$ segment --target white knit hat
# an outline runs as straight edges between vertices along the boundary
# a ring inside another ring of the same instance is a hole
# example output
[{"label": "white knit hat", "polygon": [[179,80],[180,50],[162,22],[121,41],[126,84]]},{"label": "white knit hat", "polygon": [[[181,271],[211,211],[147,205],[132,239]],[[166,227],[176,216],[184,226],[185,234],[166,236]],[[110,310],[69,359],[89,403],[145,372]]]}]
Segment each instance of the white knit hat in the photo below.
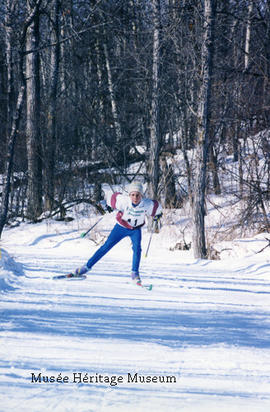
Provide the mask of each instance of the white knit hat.
[{"label": "white knit hat", "polygon": [[142,194],[143,194],[143,187],[141,183],[137,181],[135,181],[131,183],[128,188],[128,193],[130,194],[132,192],[138,192]]}]

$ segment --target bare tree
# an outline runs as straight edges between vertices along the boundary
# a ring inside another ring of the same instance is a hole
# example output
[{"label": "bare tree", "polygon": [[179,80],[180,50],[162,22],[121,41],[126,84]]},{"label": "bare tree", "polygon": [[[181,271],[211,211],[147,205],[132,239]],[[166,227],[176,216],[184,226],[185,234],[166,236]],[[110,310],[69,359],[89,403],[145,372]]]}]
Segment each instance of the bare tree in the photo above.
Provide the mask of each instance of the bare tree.
[{"label": "bare tree", "polygon": [[193,206],[193,249],[195,258],[207,258],[207,250],[205,236],[205,226],[204,222],[205,216],[205,198],[207,163],[209,144],[209,134],[210,104],[212,67],[213,49],[213,43],[215,14],[216,0],[204,0],[204,34],[202,48],[202,79],[199,102],[197,128],[196,166],[194,187]]},{"label": "bare tree", "polygon": [[[27,30],[34,20],[40,4],[42,0],[38,0],[25,22],[22,31],[20,38],[20,51],[19,49],[20,59],[19,65],[20,71],[20,76],[19,89],[16,107],[14,113],[10,113],[11,125],[7,139],[7,150],[5,166],[5,170],[3,178],[3,185],[2,200],[0,220],[0,238],[7,219],[11,184],[11,177],[13,168],[15,145],[20,123],[25,96],[26,84],[24,73],[24,49]],[[11,37],[10,32],[6,39],[7,43],[6,46],[8,51],[11,46],[10,41]],[[7,13],[11,13],[10,2],[7,9]],[[7,16],[7,21],[10,22],[11,15]],[[7,54],[8,62],[10,57],[9,51]],[[8,85],[8,90],[11,90],[11,85]],[[11,73],[8,78],[11,82]]]},{"label": "bare tree", "polygon": [[[26,91],[27,115],[26,124],[27,146],[28,172],[27,208],[27,216],[32,220],[36,220],[42,211],[42,179],[41,156],[40,127],[40,92],[39,63],[39,2],[36,2],[35,6],[37,11],[27,31],[26,44],[26,85]],[[29,14],[33,11],[32,4],[33,3],[28,0],[27,5]]]},{"label": "bare tree", "polygon": [[152,90],[151,99],[150,122],[150,142],[149,149],[148,172],[148,187],[150,196],[154,198],[157,197],[160,171],[159,163],[160,147],[160,128],[159,121],[160,123],[159,102],[159,79],[160,51],[160,0],[152,0],[153,14],[153,40],[152,63]]},{"label": "bare tree", "polygon": [[47,119],[47,138],[44,145],[45,147],[45,157],[44,161],[45,179],[44,183],[45,205],[45,210],[52,210],[54,206],[54,196],[55,160],[56,138],[57,129],[56,125],[57,111],[57,95],[59,72],[60,41],[60,24],[59,20],[60,4],[59,0],[52,0],[51,17],[52,26],[51,31],[51,42],[53,46],[51,50],[50,69],[51,76],[49,97]]},{"label": "bare tree", "polygon": [[11,121],[12,117],[12,110],[13,92],[14,88],[13,83],[12,57],[13,56],[12,49],[12,37],[13,33],[12,22],[12,16],[15,7],[15,3],[10,0],[7,0],[6,4],[5,27],[5,45],[6,55],[7,77],[7,91],[6,114],[7,114],[6,121],[6,136],[8,136],[10,132]]},{"label": "bare tree", "polygon": [[107,46],[106,41],[103,46],[104,48],[104,52],[106,65],[108,80],[108,86],[110,98],[112,114],[113,118],[115,132],[116,136],[116,140],[118,143],[121,142],[122,138],[121,127],[118,114],[116,98],[115,99],[114,87],[111,68],[110,60]]},{"label": "bare tree", "polygon": [[[37,8],[42,0],[28,0],[30,14],[35,8],[38,15],[29,28],[27,49],[23,57],[27,80],[27,107],[20,103],[22,120],[17,128],[19,135],[14,156],[14,170],[26,173],[28,160],[29,179],[28,194],[26,199],[26,180],[10,174],[20,186],[18,191],[11,184],[10,213],[23,213],[29,199],[28,217],[36,219],[40,210],[41,189],[43,182],[46,208],[52,209],[59,198],[68,202],[83,193],[88,197],[93,194],[93,186],[103,182],[120,184],[139,175],[149,182],[149,195],[156,196],[162,192],[166,205],[176,207],[181,194],[186,197],[194,192],[194,205],[199,208],[197,229],[204,234],[204,191],[219,193],[225,190],[222,178],[226,155],[234,154],[233,161],[238,162],[244,194],[245,161],[240,149],[244,147],[247,137],[269,128],[270,18],[270,2],[265,0],[217,1],[214,66],[211,103],[211,127],[209,131],[210,106],[206,95],[207,71],[206,64],[201,66],[201,47],[208,49],[203,35],[203,6],[207,9],[210,1],[168,0],[120,0],[116,1],[98,0],[58,0],[42,1],[42,9]],[[12,129],[16,115],[16,100],[23,88],[19,74],[20,33],[15,29],[22,26],[22,20],[29,15],[26,9],[27,3],[20,0],[0,2],[0,59],[6,62],[0,66],[0,128],[6,142],[1,160],[12,158],[10,140],[18,134]],[[147,163],[147,173],[140,167],[130,170],[130,159]],[[197,152],[196,181],[192,181],[195,170],[190,153],[196,147]],[[40,133],[43,141],[42,165],[45,180],[41,181]],[[10,18],[1,12],[14,6],[15,11]],[[182,151],[185,162],[178,162],[178,151]],[[235,192],[243,198],[239,185],[235,184]],[[202,239],[202,255],[206,252],[205,240]],[[205,177],[206,158],[210,173]],[[55,11],[60,2],[60,18]],[[2,206],[7,203],[4,189]],[[38,37],[38,17],[40,17],[39,44]],[[269,171],[269,157],[265,157],[266,165]],[[40,83],[41,106],[39,102],[39,77]],[[195,232],[194,237],[199,242],[200,237]],[[38,109],[42,110],[40,123]],[[7,171],[6,167],[4,183],[5,189]]]},{"label": "bare tree", "polygon": [[3,182],[2,202],[0,218],[0,238],[7,219],[9,200],[11,185],[11,177],[13,166],[15,145],[22,111],[25,94],[25,85],[22,85],[19,92],[17,100],[17,104],[16,109],[13,115],[13,119],[9,137],[8,139],[7,152],[5,167]]},{"label": "bare tree", "polygon": [[247,70],[249,66],[250,58],[250,52],[251,32],[251,20],[253,9],[253,0],[249,0],[248,7],[248,13],[246,30],[245,43],[245,48],[244,65],[244,69]]}]

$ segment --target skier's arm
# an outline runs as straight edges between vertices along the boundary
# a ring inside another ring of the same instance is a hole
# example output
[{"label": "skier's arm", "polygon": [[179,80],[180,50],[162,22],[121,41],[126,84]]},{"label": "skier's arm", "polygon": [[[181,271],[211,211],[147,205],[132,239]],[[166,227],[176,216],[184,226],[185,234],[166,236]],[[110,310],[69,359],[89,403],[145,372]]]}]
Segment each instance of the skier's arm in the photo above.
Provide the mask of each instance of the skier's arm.
[{"label": "skier's arm", "polygon": [[117,209],[116,210],[120,211],[124,210],[124,209],[126,205],[126,197],[124,196],[120,193],[118,191],[107,197],[107,205],[113,210]]},{"label": "skier's arm", "polygon": [[155,218],[156,217],[160,215],[162,215],[162,208],[161,204],[157,201],[156,200],[152,200],[153,204],[153,209],[151,215],[151,216]]},{"label": "skier's arm", "polygon": [[147,205],[147,215],[153,217],[154,219],[159,216],[159,219],[162,215],[162,207],[160,203],[158,201],[154,200],[146,199]]}]

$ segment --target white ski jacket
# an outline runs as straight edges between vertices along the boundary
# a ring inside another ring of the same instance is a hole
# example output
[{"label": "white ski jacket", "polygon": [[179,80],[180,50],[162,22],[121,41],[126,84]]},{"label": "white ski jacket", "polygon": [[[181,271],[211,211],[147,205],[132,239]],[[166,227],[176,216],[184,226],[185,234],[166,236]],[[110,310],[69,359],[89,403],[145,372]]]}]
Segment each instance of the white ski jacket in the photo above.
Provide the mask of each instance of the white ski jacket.
[{"label": "white ski jacket", "polygon": [[142,198],[141,202],[137,205],[133,205],[130,197],[117,192],[110,196],[107,200],[107,204],[113,209],[119,210],[118,211],[116,218],[117,221],[120,225],[129,229],[134,229],[143,226],[145,222],[145,216],[151,216],[153,217],[160,214],[162,212],[162,208],[158,201],[146,198]]}]

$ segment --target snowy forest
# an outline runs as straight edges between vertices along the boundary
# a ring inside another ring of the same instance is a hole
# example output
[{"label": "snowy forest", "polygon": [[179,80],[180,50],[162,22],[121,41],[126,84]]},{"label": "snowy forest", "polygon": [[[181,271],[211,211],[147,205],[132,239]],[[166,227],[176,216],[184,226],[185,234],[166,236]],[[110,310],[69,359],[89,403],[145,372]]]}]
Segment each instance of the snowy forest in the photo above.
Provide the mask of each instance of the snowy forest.
[{"label": "snowy forest", "polygon": [[[69,208],[83,201],[95,207],[103,197],[102,184],[119,185],[138,179],[147,185],[147,195],[161,199],[165,209],[179,209],[188,201],[191,206],[195,258],[208,256],[204,223],[206,198],[210,194],[225,196],[231,194],[233,203],[242,202],[241,217],[237,223],[256,227],[261,232],[269,230],[270,141],[268,132],[270,125],[270,0],[8,0],[0,0],[0,129],[2,153],[0,160],[1,187],[0,236],[5,225],[27,220],[36,222],[45,216],[59,216],[64,219]],[[223,176],[232,183],[228,186],[224,184]]]},{"label": "snowy forest", "polygon": [[[264,412],[270,410],[270,20],[270,0],[0,0],[0,134],[1,138],[0,179],[0,411],[128,412]],[[116,211],[105,213],[100,206],[117,191],[131,196],[130,183],[136,183],[143,195],[161,203],[164,215],[155,223],[155,212],[136,233],[142,232],[140,272],[141,282],[132,279],[134,249],[130,234],[113,246],[87,273],[79,271],[106,243],[115,229]]]}]

